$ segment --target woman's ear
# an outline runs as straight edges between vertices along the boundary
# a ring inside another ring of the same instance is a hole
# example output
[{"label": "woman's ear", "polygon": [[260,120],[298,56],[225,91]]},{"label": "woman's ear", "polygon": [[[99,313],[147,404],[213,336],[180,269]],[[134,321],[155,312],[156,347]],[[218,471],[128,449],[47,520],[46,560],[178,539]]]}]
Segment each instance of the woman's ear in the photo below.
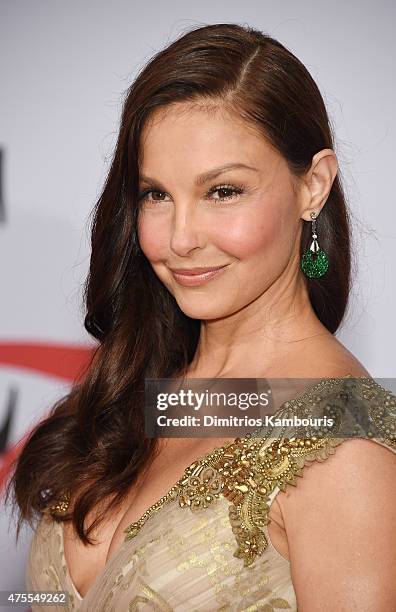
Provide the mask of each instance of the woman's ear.
[{"label": "woman's ear", "polygon": [[326,202],[338,171],[338,161],[336,155],[332,149],[324,149],[313,155],[311,166],[303,178],[304,187],[302,197],[301,218],[307,221],[311,221],[310,213],[315,212],[318,216],[322,208]]}]

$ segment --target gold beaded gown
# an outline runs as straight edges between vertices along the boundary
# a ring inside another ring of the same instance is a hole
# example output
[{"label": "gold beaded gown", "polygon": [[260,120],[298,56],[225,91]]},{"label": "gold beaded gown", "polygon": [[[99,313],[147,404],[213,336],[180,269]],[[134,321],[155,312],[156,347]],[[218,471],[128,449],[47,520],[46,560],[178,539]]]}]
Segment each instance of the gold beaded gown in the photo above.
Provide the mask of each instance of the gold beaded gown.
[{"label": "gold beaded gown", "polygon": [[[308,435],[295,424],[272,428],[267,426],[208,453],[190,465],[168,493],[149,508],[140,519],[125,530],[125,541],[97,577],[85,596],[81,597],[72,581],[65,559],[63,543],[63,523],[56,518],[67,506],[67,496],[44,510],[34,534],[30,549],[26,573],[27,590],[66,591],[70,597],[66,606],[48,606],[49,610],[74,610],[79,612],[168,611],[256,611],[275,612],[281,610],[297,611],[297,602],[292,580],[290,563],[272,544],[267,527],[270,521],[268,514],[276,495],[291,485],[297,486],[307,465],[315,461],[323,462],[336,452],[339,444],[347,443],[347,421],[358,414],[356,423],[348,426],[358,436],[359,424],[366,424],[365,434],[359,435],[396,453],[396,396],[370,377],[347,377],[322,379],[305,393],[285,402],[273,417],[286,419],[294,415],[306,418],[321,415],[330,410],[337,425],[322,435]],[[32,604],[33,612],[43,609]]]}]

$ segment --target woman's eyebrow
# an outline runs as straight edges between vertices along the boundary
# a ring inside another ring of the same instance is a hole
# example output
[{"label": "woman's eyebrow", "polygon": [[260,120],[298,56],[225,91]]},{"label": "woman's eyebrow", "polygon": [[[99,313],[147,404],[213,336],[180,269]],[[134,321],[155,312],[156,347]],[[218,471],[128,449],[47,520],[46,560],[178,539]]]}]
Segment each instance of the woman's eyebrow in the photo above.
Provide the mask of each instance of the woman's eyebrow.
[{"label": "woman's eyebrow", "polygon": [[229,163],[224,165],[206,172],[202,174],[197,176],[195,183],[199,186],[215,178],[224,172],[235,169],[242,168],[247,169],[258,172],[258,169],[248,165],[241,163]]},{"label": "woman's eyebrow", "polygon": [[[229,163],[210,170],[197,176],[195,180],[195,185],[200,186],[212,180],[221,174],[228,171],[241,168],[247,169],[253,171],[258,172],[257,168],[247,165],[243,163]],[[154,179],[141,174],[140,179],[148,183],[161,183]]]}]

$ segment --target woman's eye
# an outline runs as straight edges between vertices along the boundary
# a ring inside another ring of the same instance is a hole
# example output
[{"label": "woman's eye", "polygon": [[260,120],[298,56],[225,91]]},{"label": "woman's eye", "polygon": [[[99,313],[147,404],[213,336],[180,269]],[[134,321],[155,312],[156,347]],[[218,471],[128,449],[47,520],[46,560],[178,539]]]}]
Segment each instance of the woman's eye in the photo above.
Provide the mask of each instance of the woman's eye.
[{"label": "woman's eye", "polygon": [[219,200],[228,200],[233,198],[243,193],[244,190],[243,187],[238,187],[231,185],[220,185],[214,187],[209,190],[209,195],[213,195],[214,193],[218,193],[220,197],[215,197],[212,199]]},{"label": "woman's eye", "polygon": [[160,198],[158,199],[151,197],[149,198],[148,196],[158,195],[160,196],[164,196],[168,195],[164,192],[152,189],[147,189],[138,195],[139,202],[148,201],[155,201],[160,202],[164,200]]}]

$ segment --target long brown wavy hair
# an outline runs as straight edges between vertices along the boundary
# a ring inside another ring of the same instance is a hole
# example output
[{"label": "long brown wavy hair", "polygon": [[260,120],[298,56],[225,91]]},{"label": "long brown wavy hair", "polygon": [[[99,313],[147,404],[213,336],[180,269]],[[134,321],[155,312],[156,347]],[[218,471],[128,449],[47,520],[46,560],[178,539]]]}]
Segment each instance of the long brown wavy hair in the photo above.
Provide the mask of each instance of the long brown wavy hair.
[{"label": "long brown wavy hair", "polygon": [[[71,519],[82,541],[90,544],[89,534],[110,509],[121,504],[139,474],[154,457],[157,441],[144,436],[144,378],[184,376],[195,352],[199,338],[200,322],[185,315],[173,297],[154,273],[148,261],[139,249],[137,232],[140,144],[142,130],[154,110],[179,101],[214,102],[236,113],[252,126],[280,152],[297,178],[310,168],[313,155],[324,148],[334,148],[332,129],[322,96],[307,69],[286,47],[268,35],[250,27],[234,24],[214,24],[190,30],[155,55],[139,73],[127,92],[124,103],[118,139],[104,188],[93,210],[90,270],[84,285],[85,327],[98,342],[82,379],[75,381],[69,393],[55,403],[49,414],[30,433],[7,486],[6,499],[11,496],[18,514],[17,539],[23,520],[32,523],[49,500],[58,500],[64,492],[77,492],[72,510],[60,519]],[[339,172],[318,220],[321,246],[329,256],[329,271],[319,279],[306,279],[311,304],[318,318],[331,333],[335,332],[343,319],[350,289],[350,224]],[[102,500],[109,500],[104,510],[86,530],[83,519]],[[300,254],[309,246],[311,223],[303,220]]]}]

